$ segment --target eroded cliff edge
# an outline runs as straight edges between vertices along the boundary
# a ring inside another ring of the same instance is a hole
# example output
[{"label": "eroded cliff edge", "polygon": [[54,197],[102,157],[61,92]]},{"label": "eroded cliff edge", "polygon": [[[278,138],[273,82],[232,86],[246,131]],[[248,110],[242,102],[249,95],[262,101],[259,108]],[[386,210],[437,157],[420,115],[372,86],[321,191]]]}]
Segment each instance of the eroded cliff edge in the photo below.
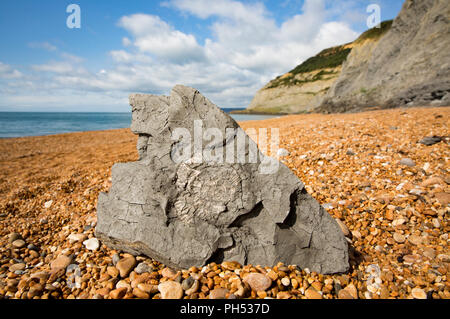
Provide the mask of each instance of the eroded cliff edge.
[{"label": "eroded cliff edge", "polygon": [[390,28],[392,20],[382,22],[381,28],[374,28],[367,31],[362,34],[353,42],[330,48],[323,50],[315,56],[308,59],[290,71],[272,80],[257,92],[252,100],[250,106],[245,110],[234,113],[253,113],[282,114],[301,113],[311,111],[320,104],[330,88],[336,81],[340,75],[342,70],[342,65],[352,51],[357,53],[353,54],[367,60],[368,55],[379,40]]},{"label": "eroded cliff edge", "polygon": [[380,41],[364,52],[360,50],[352,50],[342,68],[341,74],[328,91],[323,100],[315,111],[330,113],[356,111],[372,108],[388,108],[410,106],[450,106],[450,3],[445,0],[428,0],[420,1],[406,0],[398,16],[393,22],[392,27]]}]

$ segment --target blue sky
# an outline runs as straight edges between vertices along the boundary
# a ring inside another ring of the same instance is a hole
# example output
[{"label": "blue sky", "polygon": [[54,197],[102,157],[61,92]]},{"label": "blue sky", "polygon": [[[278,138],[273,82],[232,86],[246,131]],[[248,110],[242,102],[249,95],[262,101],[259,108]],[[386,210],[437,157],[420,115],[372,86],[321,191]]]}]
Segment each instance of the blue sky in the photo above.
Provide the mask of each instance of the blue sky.
[{"label": "blue sky", "polygon": [[[129,111],[128,94],[132,92],[168,94],[174,84],[185,84],[198,89],[215,103],[223,107],[246,107],[258,89],[275,76],[284,73],[324,48],[352,41],[367,28],[367,6],[374,3],[380,6],[382,20],[393,19],[401,9],[403,0],[290,0],[270,1],[204,0],[177,0],[155,1],[133,0],[122,1],[92,0],[69,1],[55,0],[1,0],[0,5],[1,48],[0,53],[0,111]],[[67,6],[73,3],[81,7],[81,29],[70,29],[66,26]]]}]

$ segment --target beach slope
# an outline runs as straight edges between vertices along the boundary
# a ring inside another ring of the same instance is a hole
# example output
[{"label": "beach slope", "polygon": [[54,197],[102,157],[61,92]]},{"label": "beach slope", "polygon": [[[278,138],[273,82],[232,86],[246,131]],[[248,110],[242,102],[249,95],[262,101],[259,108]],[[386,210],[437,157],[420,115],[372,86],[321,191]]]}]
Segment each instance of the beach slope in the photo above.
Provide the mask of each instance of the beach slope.
[{"label": "beach slope", "polygon": [[[448,247],[448,219],[450,190],[448,132],[450,108],[410,108],[366,112],[354,114],[319,114],[293,115],[269,120],[241,122],[243,129],[279,127],[280,131],[280,146],[290,153],[282,160],[305,184],[309,193],[321,203],[340,224],[349,241],[351,269],[347,274],[325,276],[286,265],[274,266],[260,284],[264,284],[264,291],[255,290],[247,273],[269,271],[253,265],[238,265],[234,263],[213,264],[208,266],[202,276],[196,267],[180,272],[182,283],[189,274],[200,279],[192,298],[205,298],[232,293],[239,297],[308,298],[449,298],[450,253]],[[98,193],[109,189],[111,166],[116,162],[137,161],[136,138],[128,129],[75,133],[38,137],[0,139],[0,298],[160,298],[165,296],[164,285],[157,287],[163,278],[176,278],[176,273],[155,261],[142,256],[134,257],[110,250],[101,243],[97,249],[94,234]],[[432,145],[423,145],[423,137],[440,136],[441,141]]]}]

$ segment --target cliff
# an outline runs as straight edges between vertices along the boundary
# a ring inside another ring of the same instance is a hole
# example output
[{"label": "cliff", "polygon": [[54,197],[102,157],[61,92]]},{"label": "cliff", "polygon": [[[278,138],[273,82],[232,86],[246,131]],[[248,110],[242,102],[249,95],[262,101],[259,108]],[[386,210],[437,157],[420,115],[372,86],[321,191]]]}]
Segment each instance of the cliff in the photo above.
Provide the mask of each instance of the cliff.
[{"label": "cliff", "polygon": [[342,66],[342,71],[338,78],[327,92],[316,111],[330,113],[356,111],[371,108],[388,108],[406,106],[446,106],[450,105],[450,3],[446,0],[426,0],[420,1],[406,0],[398,16],[393,22],[392,27],[378,42],[354,48]]},{"label": "cliff", "polygon": [[256,113],[279,114],[299,113],[311,111],[315,107],[321,103],[323,98],[341,74],[342,65],[352,51],[357,51],[359,55],[362,52],[370,52],[379,40],[390,28],[392,21],[384,21],[380,28],[371,29],[365,32],[356,40],[350,43],[326,49],[315,56],[308,59],[287,73],[272,80],[257,92],[250,105],[246,110],[234,113]]}]

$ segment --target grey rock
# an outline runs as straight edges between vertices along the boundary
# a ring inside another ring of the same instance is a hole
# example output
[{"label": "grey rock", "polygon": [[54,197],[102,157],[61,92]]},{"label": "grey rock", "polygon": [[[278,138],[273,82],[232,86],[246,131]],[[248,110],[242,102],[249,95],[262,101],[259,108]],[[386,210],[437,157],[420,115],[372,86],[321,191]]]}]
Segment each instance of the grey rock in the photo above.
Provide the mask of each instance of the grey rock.
[{"label": "grey rock", "polygon": [[450,8],[448,0],[406,0],[399,14],[394,20],[390,30],[377,42],[369,42],[359,49],[353,49],[342,66],[342,71],[337,80],[333,83],[316,111],[329,113],[358,111],[366,108],[377,107],[383,108],[421,106],[450,106],[450,100],[450,28],[449,24]]},{"label": "grey rock", "polygon": [[117,253],[116,253],[112,256],[112,260],[114,267],[120,260],[120,255]]},{"label": "grey rock", "polygon": [[11,243],[17,240],[22,238],[22,236],[18,233],[13,232],[8,235],[8,242]]},{"label": "grey rock", "polygon": [[183,280],[183,281],[181,285],[183,290],[185,290],[185,291],[191,288],[193,285],[195,281],[191,276],[190,276]]},{"label": "grey rock", "polygon": [[26,247],[30,250],[39,251],[39,248],[37,247],[33,244],[30,244]]},{"label": "grey rock", "polygon": [[[314,271],[325,273],[345,272],[349,268],[347,243],[336,221],[306,191],[302,182],[283,164],[262,154],[234,120],[194,89],[178,85],[172,89],[170,96],[160,96],[136,94],[130,95],[130,103],[132,107],[132,131],[139,136],[137,146],[140,160],[134,162],[114,164],[112,168],[112,185],[109,193],[101,193],[98,198],[96,236],[108,247],[136,255],[144,254],[176,269],[201,266],[211,262],[236,261],[242,264],[256,264],[272,266],[279,262],[307,267]],[[209,128],[216,128],[223,136],[217,140],[205,139],[199,149],[180,162],[175,156],[187,150],[187,140],[181,138],[173,139],[172,133],[178,128],[183,128],[194,137],[196,120],[202,120],[203,132]],[[243,152],[231,152],[231,147],[241,138],[247,139]],[[239,163],[237,156],[245,153],[246,159],[256,151],[257,159],[253,162]],[[207,158],[202,161],[195,160],[206,152],[216,157],[216,161]]]},{"label": "grey rock", "polygon": [[146,263],[142,262],[138,264],[134,270],[137,274],[140,274],[148,272],[152,272],[154,269],[154,268]]},{"label": "grey rock", "polygon": [[442,141],[442,137],[436,136],[429,136],[431,137],[426,137],[420,140],[419,143],[429,146],[436,144]]},{"label": "grey rock", "polygon": [[13,258],[13,261],[16,263],[24,263],[25,265],[25,261],[22,259]]},{"label": "grey rock", "polygon": [[400,165],[404,165],[410,167],[414,167],[416,165],[414,161],[412,159],[408,158],[402,158],[399,162]]}]

